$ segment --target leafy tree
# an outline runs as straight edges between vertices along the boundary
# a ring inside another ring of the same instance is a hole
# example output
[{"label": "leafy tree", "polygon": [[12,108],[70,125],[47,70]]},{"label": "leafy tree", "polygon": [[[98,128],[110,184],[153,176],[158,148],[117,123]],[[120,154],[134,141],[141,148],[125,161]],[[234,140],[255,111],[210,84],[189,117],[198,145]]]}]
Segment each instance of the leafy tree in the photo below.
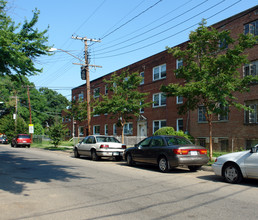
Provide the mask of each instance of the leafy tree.
[{"label": "leafy tree", "polygon": [[194,110],[201,106],[205,107],[205,116],[209,126],[210,152],[210,160],[212,157],[212,122],[214,114],[226,115],[229,110],[228,106],[234,106],[240,109],[242,108],[246,108],[243,104],[239,103],[235,96],[235,92],[249,92],[250,83],[258,79],[252,76],[246,76],[243,78],[238,70],[244,63],[248,63],[247,56],[242,53],[246,50],[245,49],[253,47],[256,42],[256,40],[253,36],[249,35],[240,34],[236,40],[230,36],[230,31],[219,31],[211,27],[206,27],[206,22],[203,21],[195,31],[190,33],[190,39],[186,49],[174,48],[168,48],[168,52],[173,54],[175,58],[183,60],[184,65],[175,71],[176,77],[183,79],[181,84],[170,84],[167,86],[162,86],[161,90],[169,96],[182,96],[187,99],[185,103],[179,106],[179,113],[183,114],[190,110]]},{"label": "leafy tree", "polygon": [[17,79],[16,75],[17,76],[28,75],[34,75],[42,71],[42,70],[35,67],[34,60],[38,57],[42,55],[47,55],[49,48],[46,44],[48,40],[46,34],[48,30],[47,29],[41,32],[35,27],[38,21],[39,15],[39,11],[37,10],[34,11],[33,18],[29,21],[25,20],[23,25],[19,24],[17,26],[13,20],[6,14],[5,9],[7,1],[1,0],[0,1],[0,62],[0,76],[8,75],[13,77]]},{"label": "leafy tree", "polygon": [[117,123],[122,129],[122,143],[124,143],[124,137],[123,130],[124,126],[128,121],[128,120],[133,118],[133,116],[139,116],[141,107],[142,109],[150,105],[150,103],[144,103],[147,97],[148,93],[140,93],[137,89],[140,84],[142,77],[137,73],[133,73],[131,74],[127,71],[125,71],[120,74],[116,74],[116,73],[112,75],[110,80],[104,80],[112,94],[108,95],[101,95],[101,99],[97,99],[95,103],[94,110],[92,114],[107,114],[111,115],[111,118],[117,118]]},{"label": "leafy tree", "polygon": [[49,136],[51,140],[51,143],[54,144],[55,147],[57,147],[60,143],[64,137],[65,134],[68,130],[65,125],[64,126],[60,120],[56,120],[54,124],[49,128]]},{"label": "leafy tree", "polygon": [[82,121],[87,119],[87,102],[81,101],[82,100],[76,101],[78,100],[72,100],[69,106],[69,108],[64,111],[66,112],[68,117],[77,121]]}]

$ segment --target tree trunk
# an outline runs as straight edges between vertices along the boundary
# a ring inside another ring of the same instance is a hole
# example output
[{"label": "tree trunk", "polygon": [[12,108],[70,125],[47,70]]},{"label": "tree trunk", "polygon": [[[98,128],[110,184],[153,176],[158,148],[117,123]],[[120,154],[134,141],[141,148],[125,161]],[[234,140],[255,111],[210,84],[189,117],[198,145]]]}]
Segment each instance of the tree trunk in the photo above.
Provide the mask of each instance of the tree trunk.
[{"label": "tree trunk", "polygon": [[210,114],[208,117],[209,131],[209,153],[210,151],[209,156],[211,162],[212,160],[213,153],[212,138],[212,117]]}]

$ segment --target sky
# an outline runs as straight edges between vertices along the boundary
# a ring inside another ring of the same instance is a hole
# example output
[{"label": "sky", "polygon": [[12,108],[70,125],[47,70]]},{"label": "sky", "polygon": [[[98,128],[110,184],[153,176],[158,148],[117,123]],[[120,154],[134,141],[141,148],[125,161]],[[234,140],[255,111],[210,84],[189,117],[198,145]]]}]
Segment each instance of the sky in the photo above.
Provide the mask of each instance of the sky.
[{"label": "sky", "polygon": [[17,23],[23,23],[25,19],[30,20],[36,7],[40,11],[39,20],[36,26],[40,31],[48,29],[48,46],[59,49],[50,56],[44,56],[37,59],[36,62],[37,67],[43,68],[43,72],[36,76],[29,77],[29,80],[34,83],[37,89],[41,87],[47,87],[60,93],[70,100],[71,98],[71,89],[86,83],[81,79],[80,70],[80,66],[72,63],[81,63],[80,60],[84,60],[84,42],[80,40],[72,39],[72,36],[77,37],[85,37],[100,40],[100,42],[88,42],[89,61],[91,65],[103,66],[99,68],[90,67],[90,80],[96,79],[131,64],[165,50],[166,46],[173,47],[188,40],[189,33],[197,28],[202,19],[207,19],[207,25],[211,25],[257,5],[258,0],[146,0],[31,0],[8,0],[8,15]]}]

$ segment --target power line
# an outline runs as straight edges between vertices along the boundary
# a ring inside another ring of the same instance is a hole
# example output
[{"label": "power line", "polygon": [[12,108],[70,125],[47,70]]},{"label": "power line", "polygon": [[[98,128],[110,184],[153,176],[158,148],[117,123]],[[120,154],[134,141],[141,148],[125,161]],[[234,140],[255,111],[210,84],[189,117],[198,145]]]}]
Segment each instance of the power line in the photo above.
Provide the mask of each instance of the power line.
[{"label": "power line", "polygon": [[[146,45],[132,50],[117,54],[108,56],[100,57],[96,57],[96,59],[108,58],[122,55],[137,51],[148,47],[161,42],[177,35],[199,24],[200,23],[196,23],[180,31],[162,39]],[[235,5],[241,1],[243,0],[240,0],[236,2],[227,7],[220,11],[205,19],[208,20],[213,17]],[[160,34],[165,32],[170,29],[174,28],[175,26],[172,27],[164,31],[159,33]],[[185,22],[182,22],[176,25],[177,26]],[[208,9],[205,12],[208,10],[210,10],[212,7]],[[185,20],[187,21],[191,19],[192,18]],[[138,42],[137,43],[144,41],[142,40]],[[132,44],[128,46],[126,47],[132,46]],[[198,16],[196,15],[191,18]],[[201,14],[200,12],[198,15]],[[147,37],[146,39],[143,40],[147,40]],[[224,1],[226,0],[222,0]]]}]

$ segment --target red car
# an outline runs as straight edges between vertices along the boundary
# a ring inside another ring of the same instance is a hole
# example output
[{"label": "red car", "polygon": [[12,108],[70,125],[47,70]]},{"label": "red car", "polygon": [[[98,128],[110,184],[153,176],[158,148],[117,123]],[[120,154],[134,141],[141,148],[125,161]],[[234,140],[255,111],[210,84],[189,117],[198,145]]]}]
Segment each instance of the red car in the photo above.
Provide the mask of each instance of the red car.
[{"label": "red car", "polygon": [[22,146],[27,147],[29,148],[31,143],[31,139],[30,135],[26,134],[19,134],[12,140],[11,145],[11,147],[17,147]]}]

